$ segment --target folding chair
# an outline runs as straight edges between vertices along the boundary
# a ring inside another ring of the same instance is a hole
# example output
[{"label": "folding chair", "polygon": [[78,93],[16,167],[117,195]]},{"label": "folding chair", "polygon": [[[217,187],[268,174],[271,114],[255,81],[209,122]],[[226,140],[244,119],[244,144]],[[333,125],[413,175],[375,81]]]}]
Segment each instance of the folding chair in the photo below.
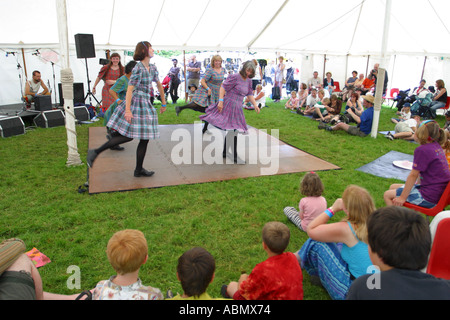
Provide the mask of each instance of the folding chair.
[{"label": "folding chair", "polygon": [[[384,99],[389,100],[387,101],[392,100],[394,101],[394,100],[397,96],[398,95],[400,90],[398,89],[400,88],[392,88],[390,91],[390,92],[389,96],[385,96]],[[394,102],[393,102],[391,107],[395,106],[394,105]]]}]

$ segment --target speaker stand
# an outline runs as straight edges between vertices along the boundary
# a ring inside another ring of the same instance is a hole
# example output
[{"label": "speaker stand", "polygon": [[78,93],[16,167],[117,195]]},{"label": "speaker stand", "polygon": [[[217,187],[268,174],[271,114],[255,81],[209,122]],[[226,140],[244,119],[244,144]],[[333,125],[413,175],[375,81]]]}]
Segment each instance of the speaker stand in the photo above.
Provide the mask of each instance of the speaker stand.
[{"label": "speaker stand", "polygon": [[91,96],[96,101],[99,106],[100,104],[100,103],[91,91],[90,88],[90,82],[89,76],[88,65],[87,58],[85,58],[86,71],[87,77],[87,84],[88,90],[86,95],[84,99],[85,101],[89,96],[89,104],[92,105],[92,103]]}]

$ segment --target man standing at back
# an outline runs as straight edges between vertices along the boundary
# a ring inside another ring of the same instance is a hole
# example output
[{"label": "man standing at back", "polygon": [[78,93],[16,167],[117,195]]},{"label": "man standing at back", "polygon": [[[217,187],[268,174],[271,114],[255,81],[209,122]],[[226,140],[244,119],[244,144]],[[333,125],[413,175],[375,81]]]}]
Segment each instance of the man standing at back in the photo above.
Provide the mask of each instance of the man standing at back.
[{"label": "man standing at back", "polygon": [[191,88],[191,85],[195,85],[197,89],[199,87],[200,77],[201,67],[201,63],[196,60],[196,56],[194,55],[193,54],[187,66],[187,88]]}]

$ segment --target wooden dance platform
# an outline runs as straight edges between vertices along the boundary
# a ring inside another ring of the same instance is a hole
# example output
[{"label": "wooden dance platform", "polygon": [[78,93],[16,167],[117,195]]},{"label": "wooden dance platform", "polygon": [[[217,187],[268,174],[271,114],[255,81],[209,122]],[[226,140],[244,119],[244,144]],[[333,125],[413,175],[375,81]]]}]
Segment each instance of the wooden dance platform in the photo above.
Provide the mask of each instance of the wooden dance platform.
[{"label": "wooden dance platform", "polygon": [[[323,160],[289,145],[272,136],[276,132],[260,130],[250,127],[247,135],[238,134],[238,154],[241,159],[245,158],[246,164],[234,164],[230,158],[223,159],[222,154],[225,132],[213,127],[209,129],[210,133],[202,136],[202,124],[164,125],[159,126],[161,135],[160,139],[150,140],[143,167],[156,173],[151,177],[134,177],[133,173],[135,168],[137,140],[121,145],[126,149],[122,151],[106,150],[98,156],[89,172],[89,194],[152,188],[188,184],[202,183],[251,177],[312,171],[335,170],[340,168]],[[90,127],[89,132],[89,149],[96,148],[106,142],[106,127]]]}]

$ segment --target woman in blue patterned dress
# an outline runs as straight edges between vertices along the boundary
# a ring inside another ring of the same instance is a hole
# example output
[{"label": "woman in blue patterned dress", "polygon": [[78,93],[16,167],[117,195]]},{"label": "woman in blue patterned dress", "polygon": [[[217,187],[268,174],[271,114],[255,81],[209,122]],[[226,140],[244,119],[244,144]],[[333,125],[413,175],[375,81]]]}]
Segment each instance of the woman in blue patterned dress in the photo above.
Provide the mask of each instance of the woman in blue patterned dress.
[{"label": "woman in blue patterned dress", "polygon": [[[220,55],[215,55],[211,60],[211,67],[206,70],[205,74],[202,79],[199,87],[192,98],[192,102],[187,105],[183,106],[178,106],[175,108],[177,116],[185,109],[191,109],[200,112],[205,113],[206,108],[211,104],[217,103],[219,98],[219,94],[220,88],[226,74],[226,70],[222,66],[222,59]],[[207,126],[205,125],[203,129],[206,131]]]},{"label": "woman in blue patterned dress", "polygon": [[[154,171],[148,171],[143,168],[143,164],[149,140],[159,138],[158,122],[158,118],[156,110],[150,102],[150,91],[152,87],[152,81],[156,82],[159,92],[163,92],[163,88],[158,77],[158,72],[155,65],[150,65],[150,60],[154,54],[154,50],[149,42],[144,41],[138,43],[136,47],[133,59],[138,62],[132,72],[128,85],[126,100],[117,106],[108,123],[107,126],[115,130],[110,140],[97,149],[88,149],[87,160],[88,167],[92,167],[94,161],[99,154],[105,150],[120,144],[128,142],[134,139],[140,139],[136,153],[136,165],[134,173],[134,177],[148,177],[153,175]],[[166,111],[166,102],[163,94],[160,114]]]},{"label": "woman in blue patterned dress", "polygon": [[260,105],[257,105],[253,95],[252,84],[251,80],[255,73],[255,64],[251,61],[246,61],[238,73],[230,75],[221,85],[218,102],[209,106],[206,110],[206,114],[201,116],[200,119],[220,129],[228,131],[224,147],[223,157],[227,156],[227,142],[233,137],[234,145],[233,157],[234,163],[241,163],[237,157],[237,132],[240,131],[247,133],[248,131],[242,107],[244,97],[247,97],[249,101],[254,107],[256,112],[260,113]]}]

